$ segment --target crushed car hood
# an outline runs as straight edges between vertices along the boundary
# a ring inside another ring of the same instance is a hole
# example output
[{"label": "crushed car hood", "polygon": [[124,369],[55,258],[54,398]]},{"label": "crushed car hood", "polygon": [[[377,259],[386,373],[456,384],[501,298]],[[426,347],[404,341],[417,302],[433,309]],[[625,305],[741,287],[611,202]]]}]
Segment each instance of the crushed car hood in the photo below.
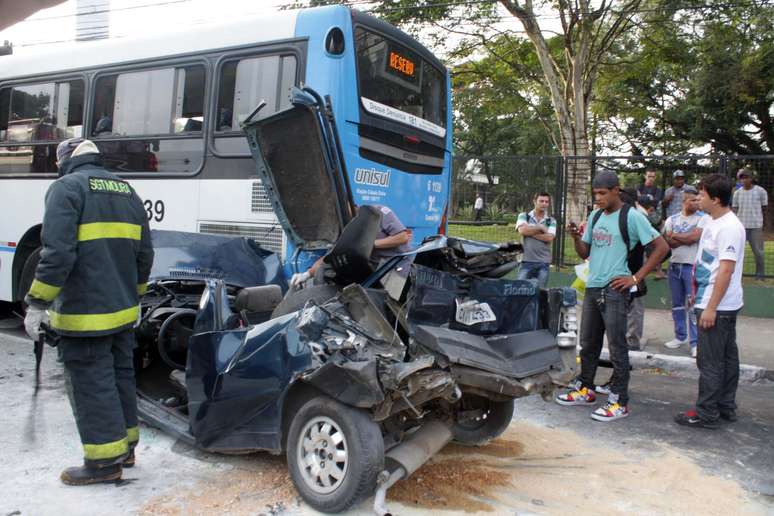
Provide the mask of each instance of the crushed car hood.
[{"label": "crushed car hood", "polygon": [[155,254],[150,280],[196,280],[219,279],[232,286],[241,287],[269,284],[278,284],[284,291],[288,288],[282,271],[280,257],[275,253],[261,248],[255,241],[240,237],[228,237],[196,233],[156,230],[151,230],[151,236]]}]

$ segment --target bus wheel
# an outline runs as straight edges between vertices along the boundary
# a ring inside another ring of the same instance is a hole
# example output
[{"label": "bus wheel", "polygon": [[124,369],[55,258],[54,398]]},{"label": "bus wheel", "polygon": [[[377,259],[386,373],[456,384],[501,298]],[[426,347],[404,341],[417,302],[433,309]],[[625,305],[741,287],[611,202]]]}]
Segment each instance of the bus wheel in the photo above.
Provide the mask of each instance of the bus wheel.
[{"label": "bus wheel", "polygon": [[17,293],[17,297],[20,301],[22,313],[26,313],[27,304],[24,302],[24,298],[29,290],[34,279],[35,272],[40,258],[42,247],[37,247],[27,258],[21,273]]}]

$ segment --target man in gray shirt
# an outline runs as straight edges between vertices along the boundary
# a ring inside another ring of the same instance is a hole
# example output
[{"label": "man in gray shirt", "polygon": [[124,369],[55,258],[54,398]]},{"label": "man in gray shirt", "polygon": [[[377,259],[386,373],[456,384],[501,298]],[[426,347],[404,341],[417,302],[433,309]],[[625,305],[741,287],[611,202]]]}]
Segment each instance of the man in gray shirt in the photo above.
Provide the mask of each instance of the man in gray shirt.
[{"label": "man in gray shirt", "polygon": [[683,189],[685,185],[685,175],[683,171],[678,169],[673,172],[673,185],[666,190],[664,194],[663,204],[666,217],[670,217],[678,213],[682,210],[683,200]]},{"label": "man in gray shirt", "polygon": [[756,279],[763,279],[765,274],[764,263],[764,243],[762,234],[765,218],[765,212],[768,202],[768,195],[765,189],[753,183],[753,170],[748,167],[738,170],[737,177],[742,183],[742,187],[733,192],[732,208],[745,228],[747,242],[750,244],[756,262]]},{"label": "man in gray shirt", "polygon": [[668,274],[672,303],[672,316],[674,324],[674,339],[665,343],[666,348],[676,349],[686,343],[690,343],[691,351],[691,356],[696,357],[697,330],[695,317],[688,302],[693,293],[693,268],[703,227],[708,220],[708,216],[698,212],[699,206],[698,191],[692,186],[688,185],[683,188],[683,208],[680,212],[668,218],[665,223],[664,232],[665,239],[672,249]]},{"label": "man in gray shirt", "polygon": [[551,251],[551,246],[556,234],[556,221],[548,215],[548,209],[550,205],[550,194],[541,191],[534,196],[534,209],[529,212],[523,212],[519,214],[516,225],[516,229],[523,237],[524,252],[517,279],[535,279],[540,288],[545,288],[548,279],[549,267],[552,260]]}]

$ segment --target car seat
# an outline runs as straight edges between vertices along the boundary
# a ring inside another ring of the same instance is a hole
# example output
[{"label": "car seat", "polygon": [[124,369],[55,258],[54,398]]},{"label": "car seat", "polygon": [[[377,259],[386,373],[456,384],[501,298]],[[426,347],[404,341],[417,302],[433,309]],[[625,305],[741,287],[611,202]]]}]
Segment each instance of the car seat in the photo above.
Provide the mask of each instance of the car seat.
[{"label": "car seat", "polygon": [[375,265],[370,258],[375,240],[378,234],[382,215],[377,207],[366,205],[359,207],[356,215],[344,228],[330,252],[324,257],[324,262],[330,266],[334,273],[332,278],[333,282],[339,285],[345,285],[362,282],[370,276],[375,270]]}]

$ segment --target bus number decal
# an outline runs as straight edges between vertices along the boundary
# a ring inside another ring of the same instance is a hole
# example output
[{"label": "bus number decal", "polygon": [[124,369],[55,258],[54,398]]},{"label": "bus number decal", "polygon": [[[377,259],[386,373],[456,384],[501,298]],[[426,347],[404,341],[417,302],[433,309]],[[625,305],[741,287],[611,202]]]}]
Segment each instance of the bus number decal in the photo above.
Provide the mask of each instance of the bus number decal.
[{"label": "bus number decal", "polygon": [[154,220],[160,222],[164,219],[165,213],[165,206],[163,201],[161,200],[154,201],[150,200],[144,200],[144,206],[147,213],[147,217],[148,221]]}]

